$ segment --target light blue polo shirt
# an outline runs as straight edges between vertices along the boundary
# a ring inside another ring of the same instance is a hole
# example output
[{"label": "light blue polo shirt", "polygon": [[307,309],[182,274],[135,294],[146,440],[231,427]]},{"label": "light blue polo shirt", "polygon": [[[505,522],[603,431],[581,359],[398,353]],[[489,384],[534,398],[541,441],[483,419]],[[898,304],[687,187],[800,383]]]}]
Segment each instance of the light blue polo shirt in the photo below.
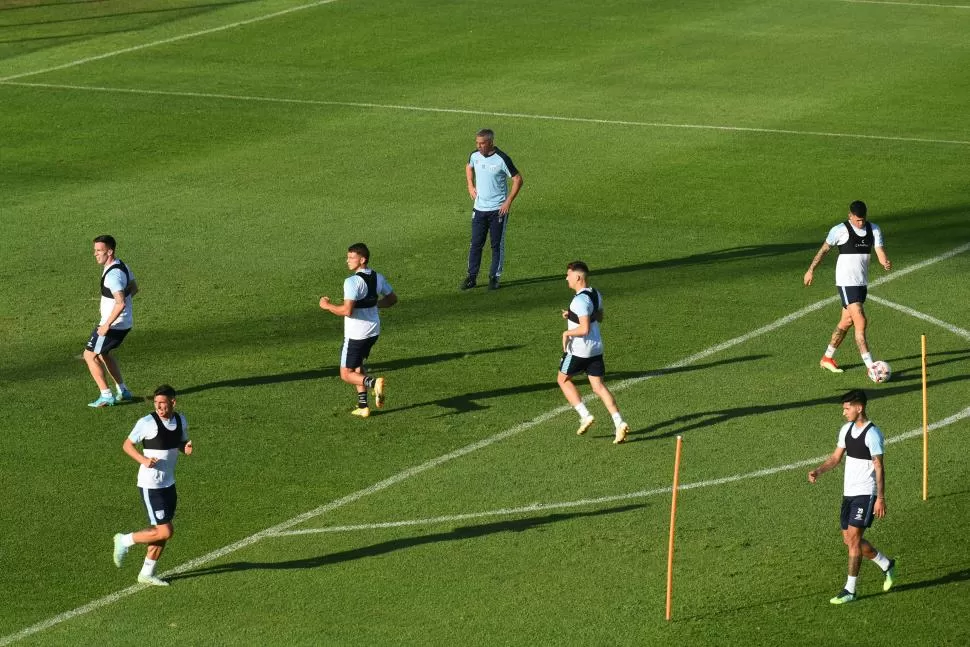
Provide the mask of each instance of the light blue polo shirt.
[{"label": "light blue polo shirt", "polygon": [[468,164],[474,172],[477,197],[474,203],[474,209],[481,211],[497,211],[508,196],[508,179],[520,174],[509,156],[496,147],[490,156],[484,156],[477,150],[471,154]]}]

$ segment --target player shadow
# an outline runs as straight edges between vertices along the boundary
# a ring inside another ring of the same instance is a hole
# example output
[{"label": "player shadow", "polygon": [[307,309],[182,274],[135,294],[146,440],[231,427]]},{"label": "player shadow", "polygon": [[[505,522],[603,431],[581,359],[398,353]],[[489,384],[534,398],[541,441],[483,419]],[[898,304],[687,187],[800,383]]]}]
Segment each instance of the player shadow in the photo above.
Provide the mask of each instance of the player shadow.
[{"label": "player shadow", "polygon": [[[172,13],[191,13],[197,10],[207,10],[249,3],[255,0],[237,0],[228,2],[208,3],[183,6],[136,10],[61,18],[9,24],[2,27],[10,28],[92,21],[143,15],[148,15]],[[36,8],[45,5],[31,5]]]},{"label": "player shadow", "polygon": [[0,45],[6,44],[23,43],[51,40],[76,39],[87,39],[96,36],[125,33],[129,33],[133,30],[127,29],[114,30],[53,35],[21,38],[6,39],[0,40]]},{"label": "player shadow", "polygon": [[[627,442],[650,441],[673,437],[693,430],[713,428],[720,424],[740,418],[768,414],[775,414],[782,411],[822,405],[840,404],[840,398],[849,388],[841,388],[832,395],[798,401],[744,406],[690,413],[647,426],[631,432],[628,436]],[[883,385],[866,391],[870,402],[883,398],[918,391],[922,388],[921,381],[916,383],[890,386]],[[927,380],[928,387],[961,382],[970,381],[970,374],[949,377],[936,380]],[[675,427],[662,433],[654,433],[669,427]]]},{"label": "player shadow", "polygon": [[[178,390],[180,395],[184,395],[217,388],[225,388],[246,387],[334,377],[339,377],[339,367],[331,367],[323,369],[315,369],[272,375],[255,376],[217,381]],[[369,371],[384,373],[389,372],[461,359],[472,356],[518,350],[524,346],[518,345],[507,345],[498,347],[460,352],[443,353],[418,357],[410,357],[366,365]]]},{"label": "player shadow", "polygon": [[[558,385],[552,377],[549,381],[534,384],[513,386],[468,393],[416,403],[383,411],[381,415],[390,415],[424,407],[436,406],[449,410],[430,417],[436,418],[485,410],[491,407],[479,401],[524,394],[558,390]],[[614,384],[618,381],[629,379],[639,379],[707,369],[735,363],[762,360],[770,355],[758,354],[715,361],[703,364],[696,364],[673,368],[634,372],[610,372],[608,384]]]},{"label": "player shadow", "polygon": [[[738,260],[771,257],[818,248],[819,243],[787,243],[779,244],[741,246],[680,257],[609,268],[594,268],[595,277],[608,275],[693,265],[703,265]],[[511,287],[556,281],[565,281],[565,268],[561,273],[512,280],[502,283],[502,287]]]},{"label": "player shadow", "polygon": [[169,576],[169,580],[185,579],[250,570],[282,570],[315,568],[382,555],[419,546],[444,542],[463,541],[505,532],[522,532],[539,529],[550,524],[578,519],[628,512],[648,507],[648,504],[629,504],[594,511],[550,514],[543,516],[495,522],[456,528],[449,531],[390,540],[358,548],[321,555],[316,557],[277,562],[235,562],[196,569]]},{"label": "player shadow", "polygon": [[919,581],[905,582],[894,585],[890,591],[884,593],[880,593],[873,597],[877,597],[881,595],[895,594],[903,591],[916,590],[935,587],[953,583],[964,582],[970,580],[970,567],[966,567],[935,578]]},{"label": "player shadow", "polygon": [[[927,353],[927,368],[935,367],[967,361],[970,357],[970,348],[966,349]],[[922,379],[921,365],[912,365],[899,370],[893,369],[891,381],[895,383]],[[889,358],[885,360],[892,365],[909,360],[920,360],[922,355],[910,355]],[[864,371],[864,364],[860,363],[847,363],[839,365],[846,371],[859,369]],[[955,356],[948,359],[942,359],[935,361],[929,361],[930,357]]]}]

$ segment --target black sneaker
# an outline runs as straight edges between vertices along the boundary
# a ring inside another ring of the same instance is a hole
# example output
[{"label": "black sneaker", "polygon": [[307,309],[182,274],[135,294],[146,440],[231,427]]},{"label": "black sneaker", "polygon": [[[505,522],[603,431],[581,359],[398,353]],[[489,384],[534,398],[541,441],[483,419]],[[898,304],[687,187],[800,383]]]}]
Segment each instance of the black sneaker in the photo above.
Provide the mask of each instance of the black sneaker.
[{"label": "black sneaker", "polygon": [[497,290],[500,286],[499,281],[499,277],[495,276],[489,277],[489,281],[488,290]]},{"label": "black sneaker", "polygon": [[467,290],[476,287],[477,282],[475,276],[469,276],[460,283],[459,290]]}]

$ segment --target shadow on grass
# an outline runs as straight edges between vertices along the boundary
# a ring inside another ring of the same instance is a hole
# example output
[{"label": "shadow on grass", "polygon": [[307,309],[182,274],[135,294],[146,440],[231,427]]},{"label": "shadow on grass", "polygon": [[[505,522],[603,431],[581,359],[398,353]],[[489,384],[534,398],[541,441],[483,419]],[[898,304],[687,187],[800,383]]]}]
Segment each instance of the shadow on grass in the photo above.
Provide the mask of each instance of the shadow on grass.
[{"label": "shadow on grass", "polygon": [[[821,243],[796,243],[743,246],[691,255],[683,257],[659,260],[609,268],[593,268],[593,274],[597,277],[608,275],[684,266],[718,263],[735,260],[753,259],[777,256],[796,252],[800,252],[817,248]],[[511,287],[556,281],[565,281],[565,268],[562,273],[513,280],[502,283],[503,287]]]},{"label": "shadow on grass", "polygon": [[[180,395],[184,395],[217,388],[247,387],[326,378],[339,377],[339,367],[301,371],[272,375],[256,376],[223,380],[190,387],[179,390]],[[444,353],[426,356],[405,358],[367,365],[368,370],[375,373],[381,373],[461,359],[472,356],[517,350],[523,347],[520,345],[508,345],[499,347],[461,352]]]},{"label": "shadow on grass", "polygon": [[[628,437],[628,442],[662,439],[682,434],[689,431],[713,427],[719,424],[743,417],[766,414],[774,414],[780,411],[830,404],[838,404],[840,396],[848,390],[848,386],[839,389],[834,395],[797,401],[746,406],[690,413],[645,427],[632,432]],[[922,388],[920,377],[917,373],[916,377],[904,377],[898,380],[895,374],[889,384],[867,389],[870,402],[883,398],[917,391]],[[960,355],[927,363],[929,367],[970,360],[970,349],[958,351],[943,351],[931,355],[938,356]],[[928,386],[935,386],[960,382],[970,380],[970,373],[936,380],[928,380]],[[653,433],[669,427],[675,428],[663,433]],[[914,383],[897,385],[900,381]],[[900,371],[900,375],[906,375],[907,371]]]},{"label": "shadow on grass", "polygon": [[888,592],[881,594],[884,595],[891,594],[909,590],[916,590],[960,582],[964,582],[970,580],[970,567],[966,567],[932,579],[897,584]]},{"label": "shadow on grass", "polygon": [[170,576],[170,580],[185,579],[250,570],[281,570],[314,568],[382,555],[418,546],[442,542],[463,541],[504,532],[522,532],[537,529],[550,524],[577,519],[627,512],[647,507],[647,504],[632,504],[587,512],[559,513],[522,519],[503,521],[456,528],[451,531],[391,540],[358,548],[308,558],[278,562],[235,562],[197,569]]},{"label": "shadow on grass", "polygon": [[[3,25],[3,27],[11,28],[91,21],[133,16],[185,12],[194,12],[198,10],[210,10],[240,4],[248,4],[256,0],[236,0],[231,2],[211,3],[126,11],[61,18]],[[34,7],[41,7],[46,5],[30,5]]]},{"label": "shadow on grass", "polygon": [[[512,386],[445,397],[382,411],[381,415],[389,415],[423,407],[436,406],[451,410],[432,417],[441,417],[488,409],[488,405],[482,404],[478,401],[510,396],[547,391],[557,391],[559,387],[553,376],[547,381],[535,384]],[[762,354],[726,359],[712,362],[659,370],[636,372],[610,372],[607,376],[609,380],[608,385],[614,385],[618,380],[635,379],[642,379],[705,369],[742,362],[761,360],[770,356]]]}]

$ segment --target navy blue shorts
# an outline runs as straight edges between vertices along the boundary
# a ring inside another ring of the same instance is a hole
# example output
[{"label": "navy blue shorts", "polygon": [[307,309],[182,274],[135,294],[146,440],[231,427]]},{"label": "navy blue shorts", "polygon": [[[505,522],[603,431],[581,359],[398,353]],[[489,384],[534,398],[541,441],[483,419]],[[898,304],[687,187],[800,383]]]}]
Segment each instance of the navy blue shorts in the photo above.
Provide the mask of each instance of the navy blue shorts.
[{"label": "navy blue shorts", "polygon": [[838,286],[837,288],[842,305],[844,309],[850,304],[855,303],[864,304],[867,296],[867,286]]},{"label": "navy blue shorts", "polygon": [[579,373],[585,372],[588,376],[603,377],[605,374],[605,365],[602,354],[589,358],[579,357],[568,353],[564,353],[560,362],[559,371],[564,374],[570,377]]},{"label": "navy blue shorts", "polygon": [[139,488],[149,519],[149,523],[153,526],[161,525],[172,522],[174,518],[177,504],[177,496],[175,484],[171,486],[159,489]]},{"label": "navy blue shorts", "polygon": [[106,336],[100,336],[97,331],[98,327],[96,325],[85,347],[86,350],[91,351],[98,355],[108,354],[112,350],[119,347],[131,329],[109,329]]},{"label": "navy blue shorts", "polygon": [[341,354],[340,366],[344,368],[356,369],[362,367],[372,348],[377,341],[379,336],[372,337],[360,340],[345,338]]},{"label": "navy blue shorts", "polygon": [[873,519],[873,509],[876,499],[876,495],[862,495],[860,496],[844,496],[841,509],[841,527],[844,531],[850,526],[861,528],[868,528],[872,525]]}]

